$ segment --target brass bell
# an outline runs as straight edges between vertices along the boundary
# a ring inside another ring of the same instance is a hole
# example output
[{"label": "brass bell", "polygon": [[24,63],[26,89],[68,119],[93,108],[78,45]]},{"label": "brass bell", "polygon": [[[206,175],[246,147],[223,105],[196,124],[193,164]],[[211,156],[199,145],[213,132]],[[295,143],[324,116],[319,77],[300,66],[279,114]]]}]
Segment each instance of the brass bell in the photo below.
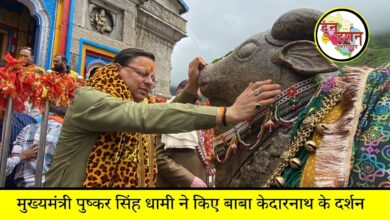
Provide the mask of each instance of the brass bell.
[{"label": "brass bell", "polygon": [[315,142],[311,140],[312,141],[309,141],[305,142],[304,146],[307,151],[313,153],[316,151],[317,147],[316,143]]},{"label": "brass bell", "polygon": [[323,123],[321,123],[317,125],[316,130],[318,132],[321,134],[322,134],[326,131],[330,129],[328,125]]},{"label": "brass bell", "polygon": [[289,163],[292,168],[295,169],[300,169],[302,165],[302,164],[299,158],[292,158]]},{"label": "brass bell", "polygon": [[279,176],[275,177],[275,185],[280,188],[282,188],[285,184],[285,180],[282,176]]}]

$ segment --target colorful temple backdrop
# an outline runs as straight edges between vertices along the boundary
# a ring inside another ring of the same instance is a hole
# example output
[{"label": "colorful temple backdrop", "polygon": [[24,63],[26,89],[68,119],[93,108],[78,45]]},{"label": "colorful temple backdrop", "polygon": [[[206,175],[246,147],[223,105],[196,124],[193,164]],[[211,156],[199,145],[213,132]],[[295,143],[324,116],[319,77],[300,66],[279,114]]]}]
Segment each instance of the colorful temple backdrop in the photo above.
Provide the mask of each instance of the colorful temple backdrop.
[{"label": "colorful temple backdrop", "polygon": [[180,15],[188,11],[188,7],[183,0],[112,0],[108,1],[100,0],[0,0],[0,54],[2,58],[7,52],[16,57],[20,48],[26,46],[33,48],[34,52],[34,60],[36,64],[46,69],[51,69],[53,56],[57,54],[64,54],[70,62],[71,69],[77,72],[84,78],[90,77],[97,68],[109,62],[117,52],[124,48],[133,47],[143,48],[156,54],[156,61],[159,68],[157,73],[157,94],[163,95],[169,95],[171,63],[170,59],[174,44],[186,35],[185,28],[186,22]]}]

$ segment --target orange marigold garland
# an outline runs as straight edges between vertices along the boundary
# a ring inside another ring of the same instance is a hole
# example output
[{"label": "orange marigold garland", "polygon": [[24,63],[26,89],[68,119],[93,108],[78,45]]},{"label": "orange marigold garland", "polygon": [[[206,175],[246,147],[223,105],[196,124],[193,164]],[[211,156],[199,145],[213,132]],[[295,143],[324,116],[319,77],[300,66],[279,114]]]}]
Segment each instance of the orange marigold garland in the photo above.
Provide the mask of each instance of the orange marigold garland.
[{"label": "orange marigold garland", "polygon": [[76,81],[67,75],[61,76],[51,73],[38,74],[34,72],[34,69],[30,67],[23,67],[20,60],[16,60],[11,55],[6,55],[7,66],[0,68],[0,107],[5,108],[8,97],[12,97],[14,110],[20,112],[25,111],[25,107],[24,103],[27,102],[31,103],[33,107],[37,107],[42,110],[46,100],[58,106],[66,107],[74,95],[74,91],[81,85],[83,85],[83,81]]},{"label": "orange marigold garland", "polygon": [[[213,147],[211,141],[214,136],[214,129],[209,129],[207,130],[201,130],[199,131],[202,137],[201,143],[206,155],[204,159],[205,159],[204,163],[206,164],[210,164],[212,162],[213,154]],[[211,105],[209,100],[207,99],[205,100],[201,98],[195,103],[198,105],[209,106]]]},{"label": "orange marigold garland", "polygon": [[156,101],[154,102],[159,103],[167,103],[168,99],[160,96],[154,96]]}]

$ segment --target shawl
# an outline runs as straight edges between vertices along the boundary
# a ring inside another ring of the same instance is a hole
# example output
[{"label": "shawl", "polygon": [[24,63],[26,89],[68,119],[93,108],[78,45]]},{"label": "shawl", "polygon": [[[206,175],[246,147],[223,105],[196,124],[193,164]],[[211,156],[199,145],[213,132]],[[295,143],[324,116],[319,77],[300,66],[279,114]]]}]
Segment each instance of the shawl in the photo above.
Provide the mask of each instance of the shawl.
[{"label": "shawl", "polygon": [[[137,133],[119,132],[109,132],[99,134],[96,142],[89,156],[86,172],[86,177],[83,184],[84,187],[151,187],[155,185],[157,167],[155,153],[155,135],[149,135]],[[133,101],[132,94],[120,76],[117,67],[113,62],[107,65],[98,69],[94,75],[88,80],[87,85],[112,96],[124,100]],[[152,97],[148,96],[143,102],[153,103]]]}]

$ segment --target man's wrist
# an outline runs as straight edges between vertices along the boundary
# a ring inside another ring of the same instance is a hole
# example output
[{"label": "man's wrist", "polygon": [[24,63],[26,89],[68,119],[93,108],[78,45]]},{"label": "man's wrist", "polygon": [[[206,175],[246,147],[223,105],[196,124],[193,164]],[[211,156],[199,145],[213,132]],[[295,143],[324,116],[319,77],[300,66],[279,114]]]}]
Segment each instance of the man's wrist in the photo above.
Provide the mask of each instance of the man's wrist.
[{"label": "man's wrist", "polygon": [[219,128],[221,128],[223,124],[223,113],[224,115],[223,111],[224,111],[223,107],[218,107],[217,109],[216,122],[216,126]]},{"label": "man's wrist", "polygon": [[233,109],[231,108],[233,107],[228,107],[226,108],[225,119],[227,124],[236,122],[237,120]]},{"label": "man's wrist", "polygon": [[227,113],[227,107],[223,106],[222,108],[223,108],[222,123],[225,128],[227,125],[226,115]]}]

